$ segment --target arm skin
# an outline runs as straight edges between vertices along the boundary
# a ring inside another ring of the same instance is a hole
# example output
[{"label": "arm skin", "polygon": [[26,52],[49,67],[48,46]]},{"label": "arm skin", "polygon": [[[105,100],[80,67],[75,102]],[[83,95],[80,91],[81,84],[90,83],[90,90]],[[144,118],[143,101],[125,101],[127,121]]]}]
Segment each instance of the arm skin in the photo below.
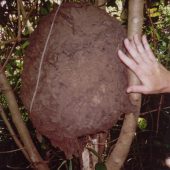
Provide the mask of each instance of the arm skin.
[{"label": "arm skin", "polygon": [[141,82],[141,85],[136,85],[128,87],[127,90],[128,93],[134,93],[134,92],[146,94],[150,94],[163,93],[170,92],[170,72],[158,62],[153,53],[149,45],[145,35],[143,36],[141,41],[138,36],[139,35],[135,35],[131,41],[127,39],[124,40],[124,44],[128,53],[129,53],[131,57],[129,57],[124,53],[120,50],[118,51],[118,55],[122,62],[134,72]]}]

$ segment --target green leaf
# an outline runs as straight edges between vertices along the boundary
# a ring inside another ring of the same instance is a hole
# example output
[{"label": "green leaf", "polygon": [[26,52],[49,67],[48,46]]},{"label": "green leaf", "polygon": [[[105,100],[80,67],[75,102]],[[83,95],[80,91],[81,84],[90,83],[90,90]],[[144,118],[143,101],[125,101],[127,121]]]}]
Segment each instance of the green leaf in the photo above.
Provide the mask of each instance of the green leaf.
[{"label": "green leaf", "polygon": [[152,13],[157,12],[158,8],[153,8],[149,9],[149,12]]},{"label": "green leaf", "polygon": [[15,54],[17,56],[22,56],[23,54],[23,53],[22,49],[16,49]]},{"label": "green leaf", "polygon": [[95,155],[99,160],[99,162],[103,162],[102,161],[99,155],[94,149],[87,147],[87,149]]},{"label": "green leaf", "polygon": [[160,16],[160,13],[159,12],[155,12],[155,13],[150,14],[150,17],[156,17]]},{"label": "green leaf", "polygon": [[72,160],[69,160],[69,170],[73,170],[72,164]]},{"label": "green leaf", "polygon": [[142,130],[146,129],[147,125],[147,123],[146,119],[139,117],[138,120],[138,127]]},{"label": "green leaf", "polygon": [[30,33],[29,28],[28,30],[28,26],[26,26],[24,30],[23,35],[29,35]]},{"label": "green leaf", "polygon": [[25,41],[21,46],[22,49],[26,49],[24,48],[28,47],[29,43],[29,41]]},{"label": "green leaf", "polygon": [[100,162],[95,165],[95,170],[107,170],[107,168],[104,162]]},{"label": "green leaf", "polygon": [[40,10],[40,14],[43,15],[47,15],[49,13],[47,9],[42,7]]}]

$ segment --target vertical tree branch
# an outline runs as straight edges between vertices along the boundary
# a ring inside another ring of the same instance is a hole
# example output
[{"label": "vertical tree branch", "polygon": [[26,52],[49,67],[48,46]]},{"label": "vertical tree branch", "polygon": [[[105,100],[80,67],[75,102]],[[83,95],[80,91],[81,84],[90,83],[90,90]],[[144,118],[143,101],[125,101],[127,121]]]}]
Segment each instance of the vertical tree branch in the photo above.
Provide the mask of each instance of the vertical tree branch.
[{"label": "vertical tree branch", "polygon": [[[128,20],[128,38],[131,39],[133,35],[137,34],[140,35],[142,34],[143,18],[143,12],[144,4],[144,0],[129,0]],[[140,107],[141,103],[141,94],[133,93],[132,92],[129,96],[132,104],[136,105],[136,106]],[[136,85],[140,84],[140,82],[139,80],[133,72],[129,70],[129,85]]]},{"label": "vertical tree branch", "polygon": [[124,121],[119,138],[116,144],[114,149],[108,159],[106,163],[107,169],[108,170],[120,170],[123,165],[126,158],[129,152],[131,144],[133,140],[133,138],[135,134],[137,118],[133,113],[129,113],[131,114],[126,115]]},{"label": "vertical tree branch", "polygon": [[[119,138],[116,144],[115,148],[109,157],[106,163],[107,167],[108,170],[120,170],[123,165],[123,164],[127,157],[132,142],[136,131],[137,120],[138,116],[137,113],[128,113],[130,114],[126,114]],[[141,36],[142,31],[143,19],[143,12],[144,0],[129,0],[129,5],[128,24],[128,38],[131,39],[133,35],[137,34]],[[141,100],[141,96],[142,95],[133,93],[129,95],[130,100],[132,104],[136,106],[139,112],[140,110]],[[140,82],[134,73],[132,73],[129,69],[129,75],[128,79],[129,85],[135,85],[140,84]]]}]

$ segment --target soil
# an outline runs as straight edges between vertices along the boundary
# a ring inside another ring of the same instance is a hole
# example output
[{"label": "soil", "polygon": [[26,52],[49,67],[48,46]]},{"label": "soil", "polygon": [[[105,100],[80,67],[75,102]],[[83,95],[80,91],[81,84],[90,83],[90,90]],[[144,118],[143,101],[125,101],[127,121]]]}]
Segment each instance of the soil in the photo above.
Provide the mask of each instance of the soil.
[{"label": "soil", "polygon": [[[112,127],[123,113],[136,112],[137,110],[130,102],[126,90],[128,85],[127,78],[127,71],[125,67],[120,61],[117,56],[117,50],[123,47],[122,43],[125,36],[125,30],[121,24],[114,18],[110,16],[103,11],[95,7],[88,5],[67,4],[62,6],[56,18],[41,70],[41,75],[38,89],[30,116],[34,126],[42,134],[49,138],[52,144],[64,151],[67,157],[80,154],[85,143],[84,136],[106,131]],[[40,60],[56,8],[53,12],[41,19],[36,29],[30,38],[30,44],[27,50],[24,59],[24,67],[22,75],[22,81],[21,96],[26,108],[29,110],[36,84]]]}]

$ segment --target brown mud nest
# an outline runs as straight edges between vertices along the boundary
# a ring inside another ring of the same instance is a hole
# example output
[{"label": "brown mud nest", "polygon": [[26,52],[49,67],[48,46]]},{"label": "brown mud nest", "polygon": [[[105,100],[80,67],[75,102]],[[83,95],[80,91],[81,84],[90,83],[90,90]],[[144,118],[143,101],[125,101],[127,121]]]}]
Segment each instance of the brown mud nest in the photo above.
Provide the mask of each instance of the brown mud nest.
[{"label": "brown mud nest", "polygon": [[[39,132],[49,138],[52,144],[64,151],[67,157],[81,153],[82,149],[82,137],[106,131],[114,125],[122,113],[135,112],[136,108],[132,106],[125,91],[127,87],[127,70],[117,57],[117,50],[122,47],[122,42],[125,37],[125,30],[118,21],[101,10],[95,7],[87,5],[67,4],[61,7],[55,21],[42,66],[40,80],[38,88],[30,115],[33,124]],[[24,68],[22,76],[22,83],[21,94],[23,102],[28,110],[29,110],[36,84],[38,71],[42,54],[55,11],[42,18],[37,28],[30,38],[30,44],[27,50],[24,60]]]}]

